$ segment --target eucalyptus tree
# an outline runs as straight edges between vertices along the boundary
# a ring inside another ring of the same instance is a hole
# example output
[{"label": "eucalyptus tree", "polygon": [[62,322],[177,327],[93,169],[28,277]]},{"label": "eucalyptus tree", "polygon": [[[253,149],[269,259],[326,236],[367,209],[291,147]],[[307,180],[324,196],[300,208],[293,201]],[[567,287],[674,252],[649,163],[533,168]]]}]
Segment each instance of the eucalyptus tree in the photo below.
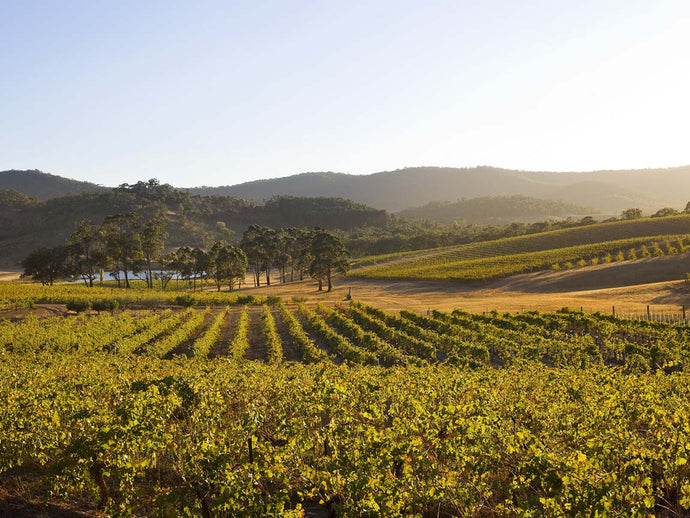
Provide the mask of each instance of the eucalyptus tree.
[{"label": "eucalyptus tree", "polygon": [[191,251],[191,265],[193,284],[193,290],[196,290],[196,283],[197,279],[201,279],[202,288],[203,290],[203,281],[205,280],[210,264],[209,254],[200,248],[196,247]]},{"label": "eucalyptus tree", "polygon": [[168,236],[165,227],[166,222],[163,214],[159,214],[145,223],[140,234],[141,246],[142,254],[145,266],[146,281],[149,288],[153,288],[154,273],[153,270],[153,263],[159,261],[165,245],[165,240]]},{"label": "eucalyptus tree", "polygon": [[111,273],[116,279],[120,288],[120,275],[124,274],[125,288],[130,288],[129,273],[138,274],[143,266],[143,255],[141,239],[139,232],[138,214],[131,212],[121,214],[117,214],[106,217],[102,228],[106,252],[112,263]]},{"label": "eucalyptus tree", "polygon": [[273,260],[271,256],[275,249],[275,245],[271,241],[274,237],[275,231],[267,227],[259,225],[250,225],[243,234],[240,246],[246,255],[248,260],[248,267],[253,275],[255,286],[259,287],[261,275],[265,273],[267,277],[267,285],[270,285],[270,270]]},{"label": "eucalyptus tree", "polygon": [[349,262],[350,254],[340,239],[336,236],[324,230],[318,230],[314,232],[311,243],[311,252],[312,258],[309,270],[310,275],[314,278],[318,280],[320,292],[323,288],[323,281],[326,280],[328,287],[327,292],[332,292],[332,276],[337,273],[346,274],[349,269]]},{"label": "eucalyptus tree", "polygon": [[218,291],[220,291],[222,285],[227,283],[231,292],[236,281],[240,282],[244,277],[247,270],[247,257],[242,248],[219,241],[214,244],[208,253],[209,261],[209,265],[208,269],[210,277],[215,281]]},{"label": "eucalyptus tree", "polygon": [[55,280],[74,274],[74,270],[70,261],[68,246],[62,245],[54,247],[45,247],[32,251],[21,263],[23,270],[22,277],[30,276],[34,279],[39,281],[44,285],[48,285],[52,286]]},{"label": "eucalyptus tree", "polygon": [[189,281],[193,275],[194,269],[194,260],[191,247],[186,246],[182,246],[172,253],[170,268],[176,273],[178,288],[180,278]]},{"label": "eucalyptus tree", "polygon": [[108,261],[103,233],[100,227],[96,225],[90,220],[82,220],[75,223],[76,229],[69,237],[67,243],[72,262],[74,266],[75,270],[87,286],[93,287],[93,283],[95,279],[99,278],[101,269],[108,268]]}]

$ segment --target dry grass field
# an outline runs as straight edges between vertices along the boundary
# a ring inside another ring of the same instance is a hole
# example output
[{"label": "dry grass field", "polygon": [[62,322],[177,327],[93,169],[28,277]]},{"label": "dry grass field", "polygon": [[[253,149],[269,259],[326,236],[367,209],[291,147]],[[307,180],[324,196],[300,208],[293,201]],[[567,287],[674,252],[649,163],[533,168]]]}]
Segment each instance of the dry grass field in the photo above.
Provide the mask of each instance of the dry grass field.
[{"label": "dry grass field", "polygon": [[333,293],[318,292],[314,281],[309,280],[267,287],[244,289],[246,293],[261,295],[278,295],[288,300],[293,297],[305,297],[308,302],[344,301],[350,287],[354,299],[390,310],[410,309],[423,312],[430,308],[445,310],[460,308],[477,313],[495,309],[502,312],[533,310],[549,311],[566,307],[588,311],[611,312],[614,305],[617,312],[644,312],[647,305],[652,305],[655,311],[679,311],[683,303],[690,308],[690,288],[684,280],[690,269],[690,257],[686,254],[672,256],[605,264],[579,269],[530,273],[490,282],[468,284],[449,281],[398,281],[337,278]]},{"label": "dry grass field", "polygon": [[[690,268],[690,255],[683,254],[670,256],[605,264],[570,270],[538,272],[513,276],[509,278],[481,283],[465,283],[449,281],[386,280],[343,278],[335,279],[333,293],[319,292],[316,284],[312,279],[284,284],[275,284],[258,288],[243,287],[242,294],[277,295],[289,302],[293,299],[304,300],[308,303],[344,301],[350,288],[354,299],[389,310],[407,309],[423,312],[430,308],[445,311],[459,308],[475,312],[495,310],[506,312],[533,310],[551,311],[566,307],[588,311],[611,312],[614,305],[617,312],[642,313],[650,304],[656,312],[678,312],[683,304],[690,308],[690,285],[685,280]],[[0,272],[0,281],[18,280],[19,272]]]}]

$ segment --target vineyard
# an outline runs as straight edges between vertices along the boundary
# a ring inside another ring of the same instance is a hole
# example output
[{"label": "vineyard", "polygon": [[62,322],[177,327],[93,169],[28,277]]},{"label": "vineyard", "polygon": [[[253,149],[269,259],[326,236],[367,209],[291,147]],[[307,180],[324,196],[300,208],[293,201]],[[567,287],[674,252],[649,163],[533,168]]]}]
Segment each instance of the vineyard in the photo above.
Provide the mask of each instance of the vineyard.
[{"label": "vineyard", "polygon": [[67,502],[86,499],[109,515],[212,516],[322,516],[462,516],[687,515],[690,505],[690,381],[684,371],[690,355],[690,327],[563,310],[555,313],[473,314],[465,312],[393,313],[361,304],[309,306],[277,303],[117,311],[0,322],[0,487],[26,487],[38,479],[37,492]]},{"label": "vineyard", "polygon": [[370,278],[402,278],[479,280],[550,268],[554,264],[589,260],[598,255],[623,253],[627,259],[630,248],[653,247],[655,243],[662,248],[666,241],[673,242],[673,248],[678,248],[675,242],[679,239],[687,241],[690,215],[603,223],[482,242],[418,251],[412,251],[361,258],[353,262],[355,276]]},{"label": "vineyard", "polygon": [[494,242],[482,243],[488,248],[471,259],[457,259],[468,254],[468,250],[431,254],[362,268],[355,271],[354,276],[366,278],[444,279],[452,280],[475,281],[505,277],[516,274],[549,269],[571,268],[577,265],[582,266],[656,256],[670,255],[687,251],[688,235],[679,236],[668,235],[599,242],[591,244],[518,253],[509,253],[514,249],[511,245],[500,250],[489,247]]},{"label": "vineyard", "polygon": [[30,307],[35,304],[64,304],[78,302],[88,307],[94,303],[103,302],[113,303],[117,301],[117,306],[122,308],[132,305],[150,307],[203,304],[211,306],[241,304],[253,305],[263,303],[264,298],[225,291],[194,291],[190,293],[189,288],[162,290],[148,290],[141,281],[138,289],[121,290],[113,286],[96,286],[86,289],[81,283],[63,284],[52,286],[44,286],[37,284],[4,283],[0,292],[0,311],[8,309],[23,307]]}]

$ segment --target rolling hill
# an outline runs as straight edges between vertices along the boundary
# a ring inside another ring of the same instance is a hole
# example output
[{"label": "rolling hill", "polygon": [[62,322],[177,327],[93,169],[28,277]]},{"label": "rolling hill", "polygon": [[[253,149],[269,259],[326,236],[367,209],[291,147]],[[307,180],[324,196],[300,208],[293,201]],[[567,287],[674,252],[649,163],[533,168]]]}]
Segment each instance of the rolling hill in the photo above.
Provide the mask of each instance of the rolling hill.
[{"label": "rolling hill", "polygon": [[690,198],[690,166],[662,169],[580,172],[534,172],[485,167],[463,168],[417,167],[364,175],[352,175],[328,172],[300,174],[282,178],[254,181],[232,186],[194,188],[189,191],[198,194],[215,194],[230,195],[248,199],[265,199],[277,194],[286,194],[306,196],[337,196],[391,211],[399,211],[411,207],[418,207],[434,201],[454,201],[459,199],[487,196],[523,195],[556,200],[591,207],[608,214],[617,214],[623,209],[635,206],[649,211],[666,205],[682,208]]},{"label": "rolling hill", "polygon": [[430,279],[483,280],[550,268],[571,268],[578,260],[583,265],[609,261],[620,252],[624,256],[618,260],[657,255],[671,254],[687,250],[690,233],[690,215],[684,215],[602,223],[535,234],[440,248],[365,258],[354,263],[357,268],[351,274],[357,277],[393,279]]},{"label": "rolling hill", "polygon": [[133,186],[97,192],[88,192],[51,198],[43,201],[25,196],[14,190],[0,190],[0,268],[16,268],[19,261],[33,250],[43,246],[53,246],[63,243],[74,230],[76,221],[87,219],[99,224],[109,215],[134,211],[147,219],[160,212],[166,213],[168,238],[167,247],[176,247],[184,245],[204,247],[215,239],[236,240],[250,224],[266,225],[274,228],[295,226],[345,230],[364,225],[384,225],[388,218],[387,212],[336,198],[277,197],[262,203],[252,202],[228,197],[194,196],[165,185],[154,185],[141,182]]},{"label": "rolling hill", "polygon": [[105,192],[107,188],[92,183],[75,180],[47,173],[37,170],[9,170],[5,171],[0,171],[0,190],[10,190],[19,192],[29,196],[41,199],[47,199],[65,195],[86,192]]},{"label": "rolling hill", "polygon": [[[690,199],[690,166],[662,169],[578,172],[540,172],[513,170],[483,166],[470,168],[414,167],[365,175],[356,175],[328,172],[305,173],[279,178],[218,187],[200,187],[183,189],[191,194],[229,196],[250,200],[266,200],[275,196],[322,197],[334,197],[346,199],[369,206],[394,212],[435,202],[453,202],[463,199],[520,195],[587,207],[606,215],[616,215],[626,208],[637,207],[649,211],[668,206],[683,208]],[[34,170],[22,171],[13,170],[0,172],[0,190],[14,190],[30,196],[43,199],[79,192],[101,192],[108,189],[91,183],[72,180]]]},{"label": "rolling hill", "polygon": [[404,217],[433,221],[448,225],[455,222],[491,224],[509,224],[513,222],[532,222],[564,217],[588,215],[594,213],[593,209],[585,207],[552,200],[519,195],[508,196],[485,196],[476,198],[459,200],[455,202],[432,202],[420,207],[411,208],[400,211],[398,215]]}]

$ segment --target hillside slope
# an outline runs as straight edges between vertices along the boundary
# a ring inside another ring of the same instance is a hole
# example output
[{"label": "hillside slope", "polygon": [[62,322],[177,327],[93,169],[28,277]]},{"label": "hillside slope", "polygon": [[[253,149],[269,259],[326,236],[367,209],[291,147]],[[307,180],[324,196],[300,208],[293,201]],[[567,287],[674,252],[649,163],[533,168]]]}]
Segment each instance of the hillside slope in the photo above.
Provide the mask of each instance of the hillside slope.
[{"label": "hillside slope", "polygon": [[[513,170],[482,166],[472,168],[414,167],[365,175],[356,175],[328,172],[304,173],[286,177],[218,187],[200,187],[183,189],[191,194],[230,196],[251,200],[265,200],[278,195],[289,195],[303,197],[339,197],[380,209],[397,211],[430,203],[491,196],[506,196],[519,195],[554,200],[592,208],[604,214],[616,215],[626,208],[637,207],[650,211],[666,206],[682,209],[690,199],[690,166],[662,169],[579,172],[540,172]],[[78,192],[100,192],[108,189],[91,183],[72,180],[34,170],[22,171],[0,171],[0,190],[13,190],[42,199]]]},{"label": "hillside slope", "polygon": [[634,170],[581,172],[532,172],[486,167],[463,168],[417,167],[365,175],[350,175],[339,173],[307,173],[269,180],[264,180],[223,187],[203,187],[189,190],[194,193],[231,195],[251,199],[265,199],[277,194],[289,194],[307,196],[337,196],[391,211],[399,211],[409,207],[417,207],[433,201],[453,201],[463,198],[472,198],[484,196],[521,195],[561,200],[567,203],[589,206],[606,213],[615,214],[634,205],[649,211],[667,205],[683,208],[690,197],[690,165],[678,168]]},{"label": "hillside slope", "polygon": [[[690,234],[690,215],[686,215],[604,223],[521,236],[427,250],[382,256],[377,265],[377,257],[371,257],[355,262],[355,266],[362,266],[353,271],[353,275],[371,278],[392,278],[482,280],[507,276],[524,272],[544,269],[556,264],[563,265],[581,260],[593,265],[608,254],[624,253],[626,257],[637,255],[651,254],[654,246],[664,246],[670,254],[687,249],[687,239]],[[675,236],[683,236],[684,240],[678,241]],[[667,253],[659,247],[658,254]]]},{"label": "hillside slope", "polygon": [[141,182],[133,186],[113,189],[105,192],[67,195],[43,201],[23,197],[15,191],[0,191],[0,268],[16,268],[18,262],[36,248],[61,244],[75,229],[74,223],[86,218],[100,225],[108,215],[133,211],[141,214],[145,220],[160,212],[166,213],[168,238],[167,247],[175,247],[184,245],[204,247],[216,239],[232,240],[241,237],[242,232],[252,223],[274,227],[308,227],[319,226],[323,228],[348,230],[363,225],[384,225],[389,216],[383,211],[335,198],[312,198],[280,197],[269,200],[265,203],[255,203],[228,197],[207,197],[193,196],[168,186]]},{"label": "hillside slope", "polygon": [[47,199],[64,195],[85,192],[102,192],[107,190],[107,188],[88,182],[79,181],[47,173],[37,170],[8,170],[6,171],[0,171],[0,190],[11,190],[19,192],[29,196],[41,199]]},{"label": "hillside slope", "polygon": [[513,222],[529,222],[542,221],[554,218],[563,218],[569,216],[579,216],[593,214],[593,210],[586,207],[552,200],[518,195],[509,196],[488,196],[459,200],[455,202],[432,202],[423,206],[402,210],[397,215],[404,217],[433,221],[444,224],[452,224],[456,222],[491,224],[509,224]]}]

